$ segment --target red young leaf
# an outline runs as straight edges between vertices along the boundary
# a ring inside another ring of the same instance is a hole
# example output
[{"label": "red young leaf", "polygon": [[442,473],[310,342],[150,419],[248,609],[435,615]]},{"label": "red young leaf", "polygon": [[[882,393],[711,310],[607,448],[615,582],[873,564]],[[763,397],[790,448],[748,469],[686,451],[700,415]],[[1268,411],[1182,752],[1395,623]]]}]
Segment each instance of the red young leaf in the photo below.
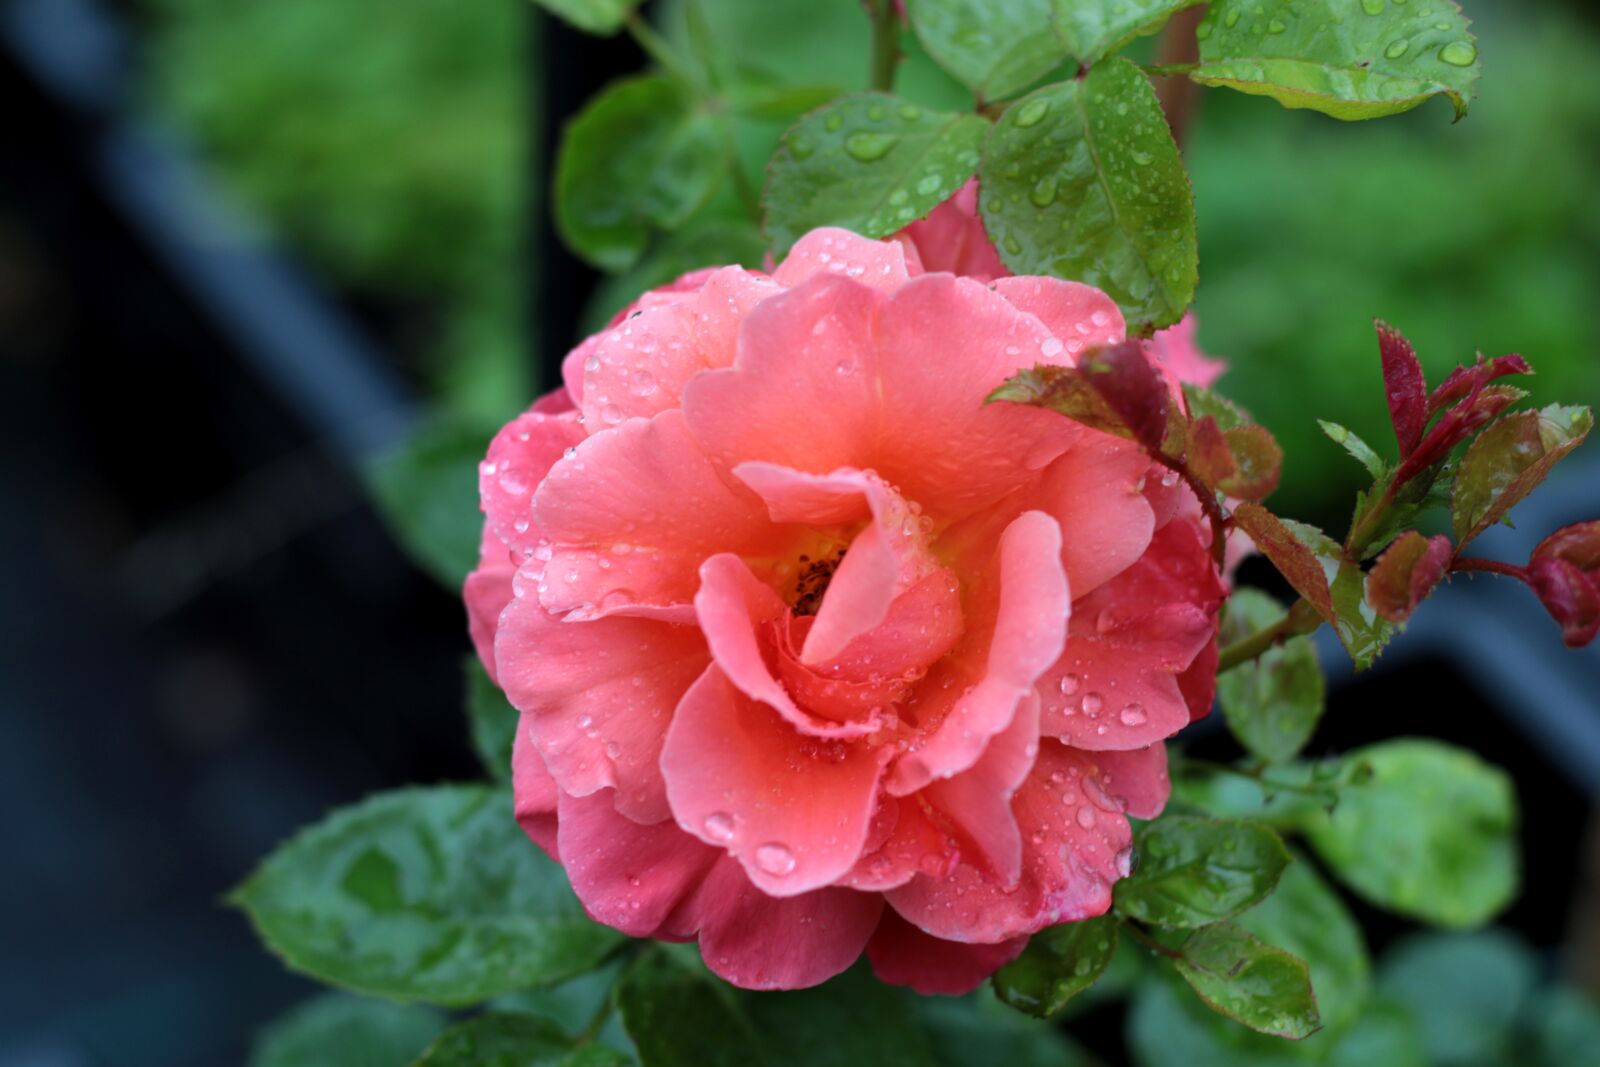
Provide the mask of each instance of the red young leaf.
[{"label": "red young leaf", "polygon": [[1561,559],[1592,575],[1600,572],[1600,520],[1591,520],[1570,525],[1556,531],[1542,541],[1533,551],[1531,559],[1535,561],[1546,558]]},{"label": "red young leaf", "polygon": [[[1539,411],[1518,411],[1500,419],[1481,434],[1464,455],[1454,479],[1451,504],[1452,521],[1458,544],[1464,546],[1499,520],[1546,478],[1557,462],[1581,444],[1592,427],[1593,417],[1587,408],[1552,405]],[[1490,387],[1479,396],[1485,396],[1496,387]]]},{"label": "red young leaf", "polygon": [[1235,474],[1237,469],[1232,452],[1215,417],[1206,415],[1190,422],[1187,439],[1186,462],[1191,472],[1208,486],[1215,488],[1224,480]]},{"label": "red young leaf", "polygon": [[1170,434],[1169,419],[1182,423],[1182,414],[1173,403],[1166,384],[1147,356],[1139,340],[1090,350],[1076,367],[1041,365],[1013,376],[987,398],[1048,408],[1098,430],[1133,439],[1152,453],[1159,453]]},{"label": "red young leaf", "polygon": [[1476,363],[1471,367],[1457,366],[1435,390],[1429,399],[1427,408],[1429,417],[1454,401],[1479,389],[1494,379],[1512,374],[1533,374],[1533,369],[1519,353],[1503,356],[1486,362],[1480,352]]},{"label": "red young leaf", "polygon": [[1295,590],[1303,597],[1331,624],[1337,625],[1337,615],[1326,573],[1316,553],[1299,539],[1279,518],[1258,504],[1246,502],[1239,505],[1232,514],[1236,525],[1250,536],[1258,548],[1279,571]]},{"label": "red young leaf", "polygon": [[1165,381],[1147,356],[1142,341],[1133,340],[1089,351],[1080,362],[1080,368],[1095,389],[1128,428],[1133,438],[1151,452],[1160,452],[1167,433],[1171,395]]},{"label": "red young leaf", "polygon": [[1586,573],[1567,560],[1551,556],[1546,556],[1532,561],[1527,570],[1527,582],[1554,619],[1561,625],[1565,644],[1573,648],[1584,647],[1600,633],[1600,572]]},{"label": "red young leaf", "polygon": [[1383,375],[1389,408],[1402,458],[1408,457],[1420,443],[1429,415],[1426,384],[1422,368],[1409,341],[1395,328],[1380,320],[1375,320],[1379,341]]},{"label": "red young leaf", "polygon": [[1234,473],[1222,479],[1217,486],[1226,495],[1237,499],[1258,501],[1270,495],[1278,486],[1282,470],[1283,454],[1281,448],[1268,430],[1260,425],[1249,425],[1226,430],[1223,435],[1236,469]]},{"label": "red young leaf", "polygon": [[1366,587],[1367,600],[1380,615],[1392,622],[1404,622],[1447,572],[1454,553],[1450,540],[1442,534],[1429,538],[1413,530],[1405,532],[1383,553],[1367,576]]},{"label": "red young leaf", "polygon": [[1485,386],[1480,382],[1468,396],[1438,420],[1412,455],[1402,463],[1396,475],[1397,481],[1403,483],[1444,458],[1459,444],[1509,406],[1526,395],[1522,390],[1509,386]]}]

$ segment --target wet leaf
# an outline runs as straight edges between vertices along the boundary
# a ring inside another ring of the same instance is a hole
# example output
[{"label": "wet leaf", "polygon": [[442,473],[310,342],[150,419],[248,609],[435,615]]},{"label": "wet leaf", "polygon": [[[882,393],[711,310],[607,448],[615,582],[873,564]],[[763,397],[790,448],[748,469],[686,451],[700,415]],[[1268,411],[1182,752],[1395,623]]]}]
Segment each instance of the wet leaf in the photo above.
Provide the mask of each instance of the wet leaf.
[{"label": "wet leaf", "polygon": [[1331,815],[1313,815],[1306,820],[1307,840],[1338,877],[1372,904],[1437,925],[1456,927],[1475,926],[1493,917],[1513,898],[1519,876],[1516,844],[1517,806],[1510,778],[1471,753],[1437,741],[1400,738],[1356,750],[1347,757],[1371,767],[1371,778],[1342,788],[1339,805]]},{"label": "wet leaf", "polygon": [[1480,71],[1475,40],[1468,31],[1468,22],[1454,0],[1406,3],[1386,0],[1216,0],[1199,28],[1200,63],[1190,76],[1202,84],[1229,87],[1245,93],[1269,96],[1288,108],[1310,108],[1343,120],[1375,118],[1404,112],[1439,94],[1449,98],[1458,119],[1466,114]]},{"label": "wet leaf", "polygon": [[981,116],[932,110],[888,94],[869,92],[843,97],[801,119],[786,134],[768,166],[763,202],[766,230],[780,256],[805,232],[820,226],[840,226],[868,237],[883,237],[924,216],[959,189],[976,170],[989,123]]},{"label": "wet leaf", "polygon": [[1456,477],[1451,505],[1451,517],[1458,545],[1463,547],[1499,520],[1546,478],[1555,464],[1584,441],[1594,422],[1589,408],[1552,405],[1542,410],[1517,412],[1490,425],[1465,453]]},{"label": "wet leaf", "polygon": [[1122,307],[1132,332],[1176,323],[1192,301],[1198,274],[1193,197],[1184,168],[1149,80],[1137,66],[1117,56],[1094,66],[1085,77],[1048,86],[1016,101],[1005,111],[989,139],[980,171],[980,209],[987,231],[1008,267],[1017,274],[1044,274],[1086,282],[1105,291]]},{"label": "wet leaf", "polygon": [[[1296,637],[1218,676],[1218,699],[1231,732],[1249,752],[1273,764],[1294,758],[1310,739],[1324,712],[1325,682],[1310,638]],[[1243,587],[1230,596],[1220,638],[1225,644],[1240,639],[1280,620],[1287,611],[1267,594]]]},{"label": "wet leaf", "polygon": [[969,88],[981,102],[1003,99],[1031,85],[1068,60],[1063,45],[1052,31],[1053,0],[907,0],[906,9],[909,21],[928,54],[949,73]]},{"label": "wet leaf", "polygon": [[1294,1039],[1304,1039],[1322,1026],[1306,963],[1294,955],[1266,944],[1242,928],[1227,922],[1198,929],[1182,945],[1183,958],[1173,962],[1178,972],[1209,1007],[1258,1032]]},{"label": "wet leaf", "polygon": [[1137,838],[1138,869],[1115,885],[1113,895],[1115,910],[1127,917],[1164,927],[1198,927],[1229,918],[1258,903],[1273,890],[1291,859],[1280,837],[1267,826],[1251,822],[1172,816],[1147,824]]},{"label": "wet leaf", "polygon": [[1441,534],[1429,538],[1411,529],[1402,534],[1380,557],[1368,574],[1366,582],[1367,601],[1384,619],[1397,624],[1406,620],[1446,574],[1455,551],[1449,539]]},{"label": "wet leaf", "polygon": [[687,86],[669,76],[650,74],[615,82],[593,98],[567,127],[558,150],[554,182],[555,220],[563,239],[573,251],[604,271],[626,270],[640,258],[652,233],[681,227],[712,196],[725,174],[729,152],[712,114]]},{"label": "wet leaf", "polygon": [[1359,1019],[1367,1006],[1371,983],[1371,965],[1361,927],[1337,894],[1310,863],[1298,861],[1288,866],[1276,891],[1256,907],[1235,918],[1234,922],[1266,943],[1284,949],[1307,963],[1321,1021],[1329,1030],[1341,1031]]},{"label": "wet leaf", "polygon": [[581,1047],[552,1020],[533,1015],[506,1013],[487,1013],[457,1024],[441,1034],[412,1067],[624,1067],[632,1062],[626,1055],[601,1045],[591,1043]]},{"label": "wet leaf", "polygon": [[263,941],[292,968],[329,983],[377,996],[452,1005],[470,1004],[501,993],[559,981],[593,968],[622,940],[618,934],[587,919],[558,866],[527,841],[512,815],[510,794],[485,785],[414,788],[382,793],[338,811],[281,845],[228,899],[247,913]]},{"label": "wet leaf", "polygon": [[1137,37],[1155,33],[1178,11],[1199,4],[1205,0],[1054,0],[1057,33],[1069,53],[1085,65],[1092,65],[1104,56],[1116,52]]},{"label": "wet leaf", "polygon": [[297,1006],[262,1031],[252,1049],[248,1067],[406,1067],[448,1022],[442,1012],[420,1005],[404,1005],[337,992],[324,993]]},{"label": "wet leaf", "polygon": [[1001,1000],[1019,1010],[1041,1018],[1056,1015],[1075,997],[1095,984],[1112,961],[1116,951],[1119,934],[1116,919],[1108,915],[1082,921],[1064,923],[1036,933],[1022,955],[994,975],[994,987]]}]

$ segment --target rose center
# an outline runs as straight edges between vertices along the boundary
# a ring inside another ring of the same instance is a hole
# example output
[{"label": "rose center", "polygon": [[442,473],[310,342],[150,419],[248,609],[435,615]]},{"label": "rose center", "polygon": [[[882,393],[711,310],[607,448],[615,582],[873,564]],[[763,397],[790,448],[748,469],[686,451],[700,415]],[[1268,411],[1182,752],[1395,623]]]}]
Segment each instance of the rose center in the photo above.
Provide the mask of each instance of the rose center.
[{"label": "rose center", "polygon": [[847,547],[841,547],[830,556],[814,558],[803,554],[798,557],[799,564],[792,604],[794,614],[798,616],[811,616],[817,613],[830,582],[845,554]]}]

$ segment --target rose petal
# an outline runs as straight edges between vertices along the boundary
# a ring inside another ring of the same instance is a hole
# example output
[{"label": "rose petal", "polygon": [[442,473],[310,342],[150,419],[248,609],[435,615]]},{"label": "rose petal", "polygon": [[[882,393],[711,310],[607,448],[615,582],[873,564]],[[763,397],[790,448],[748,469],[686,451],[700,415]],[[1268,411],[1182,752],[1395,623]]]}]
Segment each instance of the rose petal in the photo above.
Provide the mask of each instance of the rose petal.
[{"label": "rose petal", "polygon": [[698,933],[701,955],[712,971],[733,984],[748,989],[792,989],[814,986],[844,971],[859,957],[883,913],[882,896],[829,887],[796,896],[773,897],[753,886],[738,863],[725,857],[715,865],[694,894],[666,925],[671,933],[685,937]]},{"label": "rose petal", "polygon": [[1003,887],[986,878],[976,866],[964,862],[943,880],[922,874],[885,894],[892,907],[905,919],[933,937],[962,942],[996,943],[1059,923],[1101,915],[1110,907],[1112,884],[1126,873],[1133,836],[1116,800],[1097,785],[1098,769],[1091,756],[1047,740],[1042,743],[1036,767],[1011,804],[1025,843],[1021,877],[1016,887]]},{"label": "rose petal", "polygon": [[668,821],[644,826],[619,814],[611,796],[603,791],[586,797],[560,796],[559,844],[561,862],[574,890],[591,918],[633,937],[652,937],[667,919],[694,892],[721,854],[717,850],[702,844]]},{"label": "rose petal", "polygon": [[[1060,531],[1054,519],[1040,512],[1026,512],[1011,523],[1003,533],[990,571],[970,594],[967,641],[933,670],[918,689],[916,701],[902,713],[924,730],[923,740],[896,761],[885,786],[895,795],[907,795],[940,778],[948,778],[975,764],[992,738],[1011,724],[1018,703],[1031,691],[1035,680],[1059,657],[1072,600],[1060,561]],[[971,689],[956,688],[959,680]]]},{"label": "rose petal", "polygon": [[876,976],[885,983],[910,987],[919,994],[959,996],[970,992],[1001,967],[1020,956],[1030,939],[1025,935],[994,944],[970,944],[942,940],[924,933],[890,910],[885,912],[865,949]]},{"label": "rose petal", "polygon": [[[655,822],[669,817],[665,786],[658,768],[659,753],[675,705],[710,660],[702,637],[697,629],[649,620],[616,617],[586,622],[565,622],[543,610],[530,591],[512,600],[502,617],[495,644],[499,679],[511,703],[526,714],[527,727],[562,791],[583,797],[607,787],[615,787],[618,811],[638,822]],[[526,567],[516,581],[525,584],[531,580]]]},{"label": "rose petal", "polygon": [[573,414],[549,415],[528,412],[517,417],[500,430],[490,444],[486,457],[479,465],[479,490],[487,527],[518,561],[530,556],[541,535],[534,511],[534,493],[551,469],[567,451],[583,439],[582,429]]},{"label": "rose petal", "polygon": [[1125,339],[1126,327],[1120,308],[1103,292],[1083,283],[1039,276],[1000,278],[994,285],[995,290],[1015,307],[1038,318],[1062,344],[1066,359],[1044,360],[1039,362],[1075,362],[1077,357],[1089,348],[1117,344]]},{"label": "rose petal", "polygon": [[557,845],[557,811],[560,794],[555,781],[535,748],[526,728],[528,722],[524,716],[514,737],[512,759],[514,806],[515,817],[529,838],[552,858],[560,860]]},{"label": "rose petal", "polygon": [[705,842],[727,849],[744,867],[753,883],[772,896],[792,896],[832,883],[852,867],[863,850],[886,752],[860,744],[804,737],[774,711],[741,693],[714,664],[695,682],[678,705],[659,760],[672,810],[679,825]]},{"label": "rose petal", "polygon": [[796,287],[817,275],[846,277],[870,287],[886,290],[895,289],[910,278],[904,249],[897,243],[872,240],[843,229],[824,227],[809,232],[796,243],[784,261],[773,273],[773,280],[784,287]]}]

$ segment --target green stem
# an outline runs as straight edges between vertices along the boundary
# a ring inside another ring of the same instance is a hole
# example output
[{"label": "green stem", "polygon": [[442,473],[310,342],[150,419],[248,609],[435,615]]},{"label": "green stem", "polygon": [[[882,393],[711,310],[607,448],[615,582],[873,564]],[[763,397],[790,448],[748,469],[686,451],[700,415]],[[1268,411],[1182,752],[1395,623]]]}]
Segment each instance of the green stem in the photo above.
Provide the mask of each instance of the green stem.
[{"label": "green stem", "polygon": [[869,13],[872,23],[872,46],[870,76],[870,88],[884,92],[892,92],[896,75],[899,57],[899,18],[892,0],[867,0]]},{"label": "green stem", "polygon": [[1279,620],[1223,648],[1219,654],[1218,669],[1219,674],[1243,663],[1252,661],[1276,646],[1294,637],[1312,633],[1320,626],[1323,620],[1310,603],[1302,599],[1296,601],[1287,614]]}]

